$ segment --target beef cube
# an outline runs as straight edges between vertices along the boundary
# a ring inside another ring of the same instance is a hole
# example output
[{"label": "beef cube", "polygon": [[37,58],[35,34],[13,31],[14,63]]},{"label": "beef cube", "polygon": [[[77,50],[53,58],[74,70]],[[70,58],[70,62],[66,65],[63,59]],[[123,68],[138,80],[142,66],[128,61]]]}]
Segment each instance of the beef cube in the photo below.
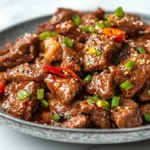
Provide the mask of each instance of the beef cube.
[{"label": "beef cube", "polygon": [[47,38],[44,42],[44,50],[45,50],[44,54],[44,58],[50,62],[53,62],[62,60],[62,51],[63,53],[62,48],[60,42],[58,41],[58,37],[50,37],[52,38]]},{"label": "beef cube", "polygon": [[77,11],[70,9],[62,8],[58,8],[54,15],[53,16],[50,20],[39,25],[37,29],[37,33],[40,33],[46,31],[51,31],[55,30],[57,24],[59,24],[66,21],[71,20],[73,15],[76,14],[81,15],[81,13]]},{"label": "beef cube", "polygon": [[109,14],[107,18],[110,22],[112,27],[116,27],[119,28],[127,33],[128,36],[137,36],[135,35],[139,34],[140,31],[144,31],[146,29],[146,25],[144,23],[140,18],[140,17],[137,16],[132,14],[125,14],[125,16],[123,17],[118,17],[114,14],[110,14],[110,16]]},{"label": "beef cube", "polygon": [[89,117],[84,115],[77,115],[79,116],[71,117],[70,119],[63,123],[63,127],[66,128],[83,128],[88,126],[89,124]]},{"label": "beef cube", "polygon": [[92,12],[86,13],[85,12],[82,16],[82,20],[83,24],[90,25],[95,25],[95,21],[96,22],[103,19],[104,14],[105,14],[104,10],[103,10],[100,8],[96,9],[98,10]]},{"label": "beef cube", "polygon": [[63,54],[62,58],[63,58],[61,65],[61,67],[66,67],[74,71],[75,72],[80,72],[81,70],[80,58],[76,52],[69,48],[65,46],[63,46]]},{"label": "beef cube", "polygon": [[140,99],[140,101],[150,101],[150,95],[148,95],[148,90],[150,90],[150,81],[149,79],[138,93],[138,95]]},{"label": "beef cube", "polygon": [[97,73],[94,74],[92,81],[88,84],[86,89],[88,93],[92,94],[95,95],[93,94],[98,94],[101,98],[108,99],[113,97],[115,92],[115,88],[114,84],[113,75],[111,72],[110,74],[108,70],[105,70],[99,74]]},{"label": "beef cube", "polygon": [[62,102],[63,104],[67,104],[71,102],[75,96],[78,91],[80,87],[80,83],[74,79],[73,78],[69,79],[65,79],[60,77],[54,76],[56,75],[49,74],[45,79],[44,81],[51,92],[54,96],[55,97],[59,98]]},{"label": "beef cube", "polygon": [[140,112],[143,117],[144,115],[145,114],[150,114],[150,104],[145,104],[140,107]]},{"label": "beef cube", "polygon": [[[84,70],[87,71],[101,70],[107,68],[114,63],[114,61],[116,54],[118,50],[117,48],[117,44],[111,39],[108,38],[104,35],[99,35],[93,34],[95,35],[91,35],[85,45],[85,50],[84,48],[85,54],[83,60],[84,66]],[[97,55],[96,53],[92,54],[89,53],[89,48],[93,48],[101,52],[101,55]]]},{"label": "beef cube", "polygon": [[101,128],[108,128],[110,127],[109,116],[109,112],[105,110],[100,108],[97,106],[96,105],[87,103],[87,101],[82,101],[80,102],[79,103],[79,112],[83,113],[87,115],[89,115],[91,121],[97,126]]},{"label": "beef cube", "polygon": [[45,76],[47,75],[46,71],[42,68],[43,61],[41,61],[37,59],[38,60],[34,63],[36,64],[31,64],[27,63],[17,66],[11,69],[8,69],[7,72],[7,79],[10,81],[18,82],[23,81],[34,81],[39,82],[43,81]]},{"label": "beef cube", "polygon": [[116,108],[111,111],[111,119],[115,122],[118,127],[119,128],[123,128],[138,127],[142,125],[142,121],[140,113],[138,104],[133,101],[133,100],[125,98],[122,97],[121,100],[119,107]]},{"label": "beef cube", "polygon": [[18,39],[18,40],[13,46],[9,47],[9,50],[5,53],[0,55],[0,62],[1,66],[5,67],[8,68],[6,67],[11,67],[22,64],[28,62],[32,62],[38,54],[39,50],[39,43],[40,45],[39,37],[35,34],[26,33],[26,34]]},{"label": "beef cube", "polygon": [[[11,87],[14,87],[9,89],[10,90],[11,90],[10,94],[2,104],[2,109],[3,109],[8,113],[15,117],[20,118],[25,120],[29,120],[31,119],[34,112],[36,111],[37,107],[36,93],[37,89],[40,86],[35,83],[36,82],[30,81],[32,82],[23,82],[18,84],[14,83],[12,83]],[[30,94],[31,95],[27,98],[23,100],[19,100],[17,96],[17,93],[21,90],[25,90],[29,92]]]},{"label": "beef cube", "polygon": [[[118,66],[114,72],[113,70],[113,73],[116,85],[120,86],[120,85],[126,81],[128,81],[132,84],[132,88],[131,88],[127,90],[126,88],[126,90],[120,87],[122,91],[124,96],[127,97],[131,97],[137,93],[143,86],[150,76],[150,57],[146,54],[138,54],[140,55],[136,55],[127,60],[122,61]],[[130,71],[125,68],[125,64],[130,60],[133,60],[134,62],[134,67]]]}]

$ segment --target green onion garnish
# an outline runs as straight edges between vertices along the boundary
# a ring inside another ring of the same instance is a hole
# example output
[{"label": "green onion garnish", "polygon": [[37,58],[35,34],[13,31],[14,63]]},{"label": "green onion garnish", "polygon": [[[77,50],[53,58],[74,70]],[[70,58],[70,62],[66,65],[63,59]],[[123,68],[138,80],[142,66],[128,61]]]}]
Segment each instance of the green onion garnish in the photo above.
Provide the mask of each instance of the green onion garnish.
[{"label": "green onion garnish", "polygon": [[98,95],[95,95],[91,98],[96,101],[100,99]]},{"label": "green onion garnish", "polygon": [[144,114],[144,117],[145,121],[150,121],[150,114]]},{"label": "green onion garnish", "polygon": [[131,71],[134,66],[134,61],[133,60],[129,60],[125,65],[125,68],[130,71],[130,69]]},{"label": "green onion garnish", "polygon": [[64,44],[70,48],[72,48],[74,43],[72,40],[66,37],[64,37],[63,42]]},{"label": "green onion garnish", "polygon": [[40,40],[44,40],[48,37],[54,37],[58,34],[56,32],[52,31],[51,32],[47,31],[45,32],[43,32],[39,35],[40,39]]},{"label": "green onion garnish", "polygon": [[120,87],[125,90],[128,90],[132,88],[134,86],[127,80],[121,84]]},{"label": "green onion garnish", "polygon": [[37,99],[39,100],[44,98],[44,89],[37,89]]},{"label": "green onion garnish", "polygon": [[19,90],[21,91],[17,92],[17,97],[19,100],[23,100],[29,97],[30,97],[30,93],[28,91],[24,90]]},{"label": "green onion garnish", "polygon": [[82,26],[82,30],[85,32],[89,32],[89,26]]},{"label": "green onion garnish", "polygon": [[87,102],[90,104],[94,104],[96,102],[92,99],[88,99]]},{"label": "green onion garnish", "polygon": [[46,107],[50,106],[49,105],[49,103],[45,100],[43,99],[39,101]]},{"label": "green onion garnish", "polygon": [[59,122],[59,121],[61,118],[60,114],[54,114],[52,118],[53,121],[58,122]]},{"label": "green onion garnish", "polygon": [[96,105],[101,108],[107,110],[109,110],[110,106],[110,104],[105,100],[98,100],[97,102],[96,100]]},{"label": "green onion garnish", "polygon": [[150,96],[150,90],[148,90],[148,96]]},{"label": "green onion garnish", "polygon": [[115,11],[115,15],[118,17],[124,17],[124,12],[122,8],[123,7],[118,7]]},{"label": "green onion garnish", "polygon": [[112,105],[112,107],[116,107],[119,106],[120,97],[114,96],[112,99],[111,107]]},{"label": "green onion garnish", "polygon": [[111,25],[110,21],[106,20],[105,23],[104,23],[106,28],[112,27],[111,26]]},{"label": "green onion garnish", "polygon": [[75,25],[78,26],[82,23],[81,17],[78,15],[76,14],[72,16],[72,19]]},{"label": "green onion garnish", "polygon": [[82,26],[82,30],[85,32],[89,32],[93,33],[97,30],[93,27],[91,26]]},{"label": "green onion garnish", "polygon": [[104,21],[99,21],[101,22],[96,22],[96,25],[102,29],[106,27],[105,26]]},{"label": "green onion garnish", "polygon": [[100,50],[96,50],[96,54],[97,56],[101,56],[102,52]]},{"label": "green onion garnish", "polygon": [[84,78],[84,82],[88,84],[89,83],[91,82],[93,77],[91,76],[93,75],[88,75]]},{"label": "green onion garnish", "polygon": [[142,47],[138,47],[137,49],[139,53],[144,54],[145,54],[145,49]]}]

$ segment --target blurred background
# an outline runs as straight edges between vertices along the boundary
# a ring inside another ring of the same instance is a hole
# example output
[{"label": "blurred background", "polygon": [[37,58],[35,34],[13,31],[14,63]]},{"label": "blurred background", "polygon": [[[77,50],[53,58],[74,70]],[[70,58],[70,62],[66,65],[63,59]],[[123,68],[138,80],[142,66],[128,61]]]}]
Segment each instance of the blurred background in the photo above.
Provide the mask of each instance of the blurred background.
[{"label": "blurred background", "polygon": [[146,14],[150,15],[150,0],[144,0],[140,1],[136,0],[73,0],[25,0],[0,0],[0,30],[1,30],[17,23],[34,18],[41,16],[47,15],[52,13],[59,7],[65,7],[77,9],[82,10],[92,10],[98,7],[102,7],[106,10],[114,10],[116,7],[121,6],[127,11],[133,12]]}]

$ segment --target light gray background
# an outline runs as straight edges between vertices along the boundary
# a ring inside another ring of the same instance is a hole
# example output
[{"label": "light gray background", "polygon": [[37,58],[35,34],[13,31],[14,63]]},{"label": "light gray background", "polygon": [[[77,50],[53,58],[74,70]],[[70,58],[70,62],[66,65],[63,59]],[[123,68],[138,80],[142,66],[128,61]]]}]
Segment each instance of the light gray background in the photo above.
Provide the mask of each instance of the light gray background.
[{"label": "light gray background", "polygon": [[[114,10],[116,7],[121,6],[127,11],[141,13],[150,15],[150,0],[95,0],[0,0],[0,31],[10,26],[18,23],[23,21],[38,17],[39,16],[43,16],[51,13],[55,11],[57,7],[68,7],[77,9],[82,10],[92,10],[99,6],[108,10]],[[0,150],[100,150],[98,149],[105,150],[135,150],[133,149],[140,150],[149,150],[150,148],[150,140],[134,143],[125,144],[111,145],[87,145],[71,144],[49,141],[33,137],[26,135],[14,130],[8,128],[7,125],[0,125]]]}]

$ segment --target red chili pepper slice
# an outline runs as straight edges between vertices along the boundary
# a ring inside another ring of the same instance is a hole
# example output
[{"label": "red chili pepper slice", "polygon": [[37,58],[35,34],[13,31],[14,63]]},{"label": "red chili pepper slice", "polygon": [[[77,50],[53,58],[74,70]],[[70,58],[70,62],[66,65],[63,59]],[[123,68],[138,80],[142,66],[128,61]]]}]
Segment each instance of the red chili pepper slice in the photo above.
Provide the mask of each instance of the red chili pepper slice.
[{"label": "red chili pepper slice", "polygon": [[1,81],[0,83],[0,94],[2,94],[4,90],[5,86]]},{"label": "red chili pepper slice", "polygon": [[125,41],[124,36],[125,38],[125,32],[119,29],[115,28],[105,28],[102,30],[103,34],[104,34],[109,37],[114,37],[112,36],[116,37],[116,41],[122,43],[126,42]]},{"label": "red chili pepper slice", "polygon": [[80,80],[79,76],[72,71],[71,69],[67,68],[61,68],[47,65],[43,65],[43,68],[47,71],[57,75],[64,78],[71,78],[72,77],[76,79]]}]

